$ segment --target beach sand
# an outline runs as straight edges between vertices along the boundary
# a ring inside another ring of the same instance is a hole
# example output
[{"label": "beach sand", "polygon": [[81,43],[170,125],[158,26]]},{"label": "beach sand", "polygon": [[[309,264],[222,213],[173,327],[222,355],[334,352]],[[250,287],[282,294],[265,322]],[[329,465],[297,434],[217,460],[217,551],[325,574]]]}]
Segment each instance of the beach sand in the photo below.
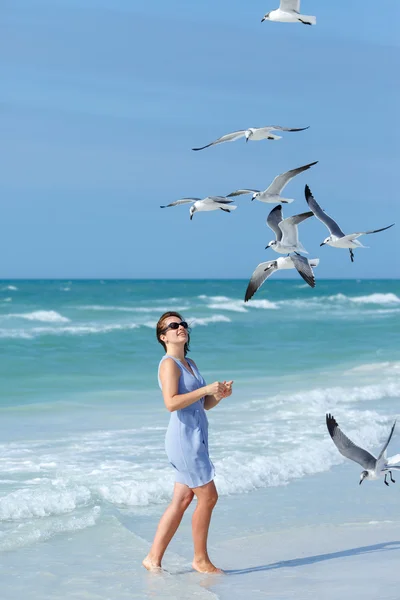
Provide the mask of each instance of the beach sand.
[{"label": "beach sand", "polygon": [[[213,556],[217,564],[229,565],[225,575],[219,576],[198,574],[190,569],[190,563],[170,552],[165,563],[167,572],[149,573],[139,566],[148,544],[130,532],[112,518],[96,529],[96,551],[87,552],[87,529],[68,539],[62,537],[22,553],[22,564],[9,570],[5,554],[2,569],[2,600],[19,600],[25,596],[33,600],[69,600],[73,598],[84,600],[167,599],[174,600],[211,599],[232,600],[250,598],[254,600],[269,598],[284,600],[306,600],[323,598],[329,600],[361,598],[365,600],[397,600],[400,596],[400,573],[398,566],[400,555],[400,523],[379,523],[302,527],[225,540],[213,546]],[[93,531],[89,537],[93,545]]]}]

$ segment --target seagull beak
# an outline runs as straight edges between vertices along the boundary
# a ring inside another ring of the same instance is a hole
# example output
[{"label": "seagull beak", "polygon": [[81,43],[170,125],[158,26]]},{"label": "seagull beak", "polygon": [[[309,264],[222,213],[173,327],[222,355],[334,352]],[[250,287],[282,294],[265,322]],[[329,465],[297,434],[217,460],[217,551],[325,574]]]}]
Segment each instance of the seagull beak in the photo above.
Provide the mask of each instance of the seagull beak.
[{"label": "seagull beak", "polygon": [[264,16],[261,20],[261,22],[264,22],[265,21],[265,17]]},{"label": "seagull beak", "polygon": [[320,244],[320,247],[326,244],[324,243],[326,242],[324,242]]},{"label": "seagull beak", "polygon": [[193,214],[190,215],[190,220],[192,220],[193,216]]},{"label": "seagull beak", "polygon": [[359,484],[360,486],[363,481],[362,478],[359,482]]}]

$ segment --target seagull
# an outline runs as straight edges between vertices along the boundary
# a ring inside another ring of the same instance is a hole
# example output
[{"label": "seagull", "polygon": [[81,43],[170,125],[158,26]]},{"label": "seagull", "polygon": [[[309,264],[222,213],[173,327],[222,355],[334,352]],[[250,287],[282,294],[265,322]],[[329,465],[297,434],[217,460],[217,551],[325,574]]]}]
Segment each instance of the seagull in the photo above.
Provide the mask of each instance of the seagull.
[{"label": "seagull", "polygon": [[291,22],[293,23],[300,22],[306,25],[316,25],[316,16],[300,15],[300,0],[280,0],[280,4],[279,9],[274,10],[264,15],[261,21],[262,22],[266,20],[282,22]]},{"label": "seagull", "polygon": [[298,128],[288,128],[277,126],[266,126],[268,127],[256,128],[249,128],[245,130],[241,130],[227,134],[208,144],[202,147],[196,148],[192,148],[193,151],[198,151],[225,142],[232,142],[245,136],[246,141],[257,141],[266,139],[273,140],[281,139],[282,136],[275,135],[271,131],[284,131],[293,132],[302,131],[307,129],[310,127]]},{"label": "seagull", "polygon": [[400,469],[400,466],[395,466],[396,463],[400,462],[400,455],[398,454],[389,458],[386,457],[386,450],[395,429],[396,421],[394,422],[387,440],[377,458],[365,450],[356,445],[342,432],[333,416],[327,413],[326,418],[327,427],[333,441],[341,454],[346,457],[358,463],[366,470],[361,471],[359,485],[366,479],[377,480],[384,472],[384,483],[388,486],[387,478],[388,472],[392,483],[396,483],[392,476],[392,469]]},{"label": "seagull", "polygon": [[331,235],[326,238],[320,245],[321,246],[326,244],[338,248],[349,248],[351,261],[354,262],[354,256],[353,249],[359,247],[366,248],[356,239],[363,235],[372,234],[386,230],[394,226],[394,223],[390,225],[380,229],[354,233],[345,235],[336,222],[324,212],[314,198],[307,184],[305,187],[305,195],[307,203],[314,214],[320,221],[326,225],[329,230]]},{"label": "seagull", "polygon": [[265,248],[271,248],[276,252],[283,254],[288,254],[292,252],[301,252],[308,253],[302,245],[298,238],[298,224],[314,215],[311,211],[303,213],[284,219],[282,213],[282,206],[279,205],[272,209],[267,218],[267,224],[274,232],[276,236],[276,240],[270,242]]},{"label": "seagull", "polygon": [[295,169],[290,170],[277,176],[266,190],[262,191],[251,189],[240,189],[227,195],[228,198],[246,194],[253,194],[251,200],[257,200],[266,203],[291,203],[295,200],[293,199],[282,198],[280,195],[285,186],[297,175],[307,170],[319,161],[316,161]]},{"label": "seagull", "polygon": [[285,269],[291,269],[295,268],[303,279],[313,288],[315,287],[315,279],[312,267],[316,267],[319,263],[319,259],[311,259],[309,260],[296,252],[294,255],[286,257],[280,257],[273,261],[260,263],[256,268],[251,277],[245,295],[244,303],[252,298],[255,293],[262,285],[276,270]]},{"label": "seagull", "polygon": [[211,196],[203,199],[197,198],[184,198],[166,205],[160,206],[162,208],[177,206],[183,204],[191,203],[194,205],[191,206],[189,211],[190,215],[190,221],[193,217],[193,214],[197,211],[210,211],[219,209],[223,211],[228,213],[237,208],[237,206],[233,205],[228,207],[225,205],[233,203],[233,200],[228,200],[223,196]]}]

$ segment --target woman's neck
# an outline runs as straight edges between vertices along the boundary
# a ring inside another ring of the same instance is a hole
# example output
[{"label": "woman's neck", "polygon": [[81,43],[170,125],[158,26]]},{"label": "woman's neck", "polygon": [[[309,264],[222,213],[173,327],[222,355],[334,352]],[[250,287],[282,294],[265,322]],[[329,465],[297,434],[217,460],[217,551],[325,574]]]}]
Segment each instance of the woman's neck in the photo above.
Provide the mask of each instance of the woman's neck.
[{"label": "woman's neck", "polygon": [[185,361],[185,357],[184,348],[179,348],[181,347],[175,348],[176,347],[167,346],[167,352],[166,352],[168,355],[181,361]]}]

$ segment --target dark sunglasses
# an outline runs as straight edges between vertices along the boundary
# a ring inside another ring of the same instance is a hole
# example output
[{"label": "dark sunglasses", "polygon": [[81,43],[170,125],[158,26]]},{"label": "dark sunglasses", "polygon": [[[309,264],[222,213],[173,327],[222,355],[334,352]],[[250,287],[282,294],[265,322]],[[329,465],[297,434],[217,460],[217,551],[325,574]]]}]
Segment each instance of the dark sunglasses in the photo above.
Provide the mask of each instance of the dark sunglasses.
[{"label": "dark sunglasses", "polygon": [[187,322],[183,321],[179,322],[181,323],[175,322],[173,322],[168,325],[165,329],[163,329],[162,333],[165,333],[168,329],[175,330],[176,330],[181,326],[185,329],[187,330],[188,328],[189,327]]}]

